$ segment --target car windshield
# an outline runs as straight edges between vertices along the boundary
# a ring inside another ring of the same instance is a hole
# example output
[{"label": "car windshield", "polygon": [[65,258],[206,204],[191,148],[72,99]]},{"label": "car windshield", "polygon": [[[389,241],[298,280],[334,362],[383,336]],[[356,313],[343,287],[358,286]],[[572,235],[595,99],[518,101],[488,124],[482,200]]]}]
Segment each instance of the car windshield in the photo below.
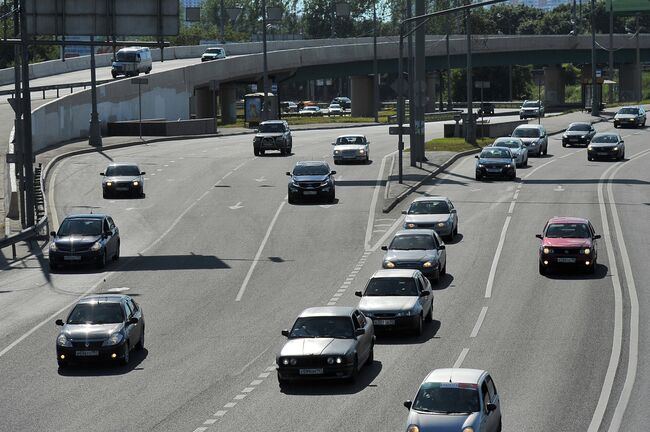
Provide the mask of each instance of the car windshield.
[{"label": "car windshield", "polygon": [[365,138],[360,136],[344,136],[346,137],[341,137],[337,138],[337,144],[345,145],[346,144],[358,144],[360,145],[365,144]]},{"label": "car windshield", "polygon": [[537,101],[528,101],[523,103],[523,107],[528,108],[535,108],[539,107],[540,103]]},{"label": "car windshield", "polygon": [[309,111],[315,111],[319,110],[319,107],[315,106],[307,106],[302,110]]},{"label": "car windshield", "polygon": [[509,150],[502,148],[496,147],[492,147],[494,148],[485,149],[480,153],[480,158],[494,158],[498,159],[507,158],[511,158],[511,154]]},{"label": "car windshield", "polygon": [[118,51],[116,54],[116,59],[117,61],[126,62],[135,62],[136,60],[136,53],[132,51],[124,52],[126,51]]},{"label": "car windshield", "polygon": [[436,383],[424,383],[420,388],[416,397],[412,405],[412,409],[420,411],[452,414],[453,413],[470,413],[479,411],[479,399],[478,386],[474,384]]},{"label": "car windshield", "polygon": [[284,125],[277,123],[272,123],[266,124],[262,123],[259,127],[259,132],[264,133],[280,133],[284,132]]},{"label": "car windshield", "polygon": [[621,108],[618,113],[621,114],[629,114],[636,115],[639,113],[639,109],[637,108]]},{"label": "car windshield", "polygon": [[330,109],[335,108],[333,109],[340,108],[340,105],[338,104],[331,104],[329,107]]},{"label": "car windshield", "polygon": [[498,141],[493,144],[493,146],[498,147],[503,147],[513,149],[517,149],[520,147],[520,143],[517,141],[511,140],[507,140],[509,141]]},{"label": "car windshield", "polygon": [[112,176],[140,176],[140,171],[138,167],[134,165],[119,165],[117,166],[109,166],[106,170],[105,176]]},{"label": "car windshield", "polygon": [[124,317],[121,305],[118,303],[83,303],[76,305],[68,318],[67,324],[112,324],[124,322]]},{"label": "car windshield", "polygon": [[619,141],[617,136],[615,135],[600,135],[594,137],[591,142],[594,143],[616,143]]},{"label": "car windshield", "polygon": [[394,250],[431,250],[435,249],[433,239],[430,235],[420,234],[410,235],[400,235],[395,237],[390,244],[389,249]]},{"label": "car windshield", "polygon": [[323,176],[329,174],[329,167],[325,165],[297,165],[294,167],[293,174],[295,176]]},{"label": "car windshield", "polygon": [[418,294],[414,279],[410,277],[404,277],[398,278],[393,277],[389,278],[373,278],[369,281],[363,296],[417,296]]},{"label": "car windshield", "polygon": [[446,201],[416,201],[411,204],[408,211],[408,214],[449,214],[450,212],[449,207]]},{"label": "car windshield", "polygon": [[206,50],[205,53],[214,54],[219,54],[221,53],[221,49],[217,48],[210,48]]},{"label": "car windshield", "polygon": [[567,130],[568,131],[589,131],[591,127],[589,124],[571,124]]},{"label": "car windshield", "polygon": [[329,316],[327,317],[302,317],[297,319],[290,333],[290,338],[353,338],[354,335],[351,318],[347,317],[334,316],[334,317]]},{"label": "car windshield", "polygon": [[518,128],[516,129],[515,129],[512,135],[513,137],[524,138],[536,138],[540,136],[540,130],[535,128]]},{"label": "car windshield", "polygon": [[553,224],[549,224],[546,230],[545,236],[549,238],[590,238],[590,231],[586,223],[555,223]]},{"label": "car windshield", "polygon": [[99,236],[102,232],[102,221],[99,219],[76,219],[65,219],[61,225],[58,232],[58,236],[62,237],[74,235],[85,236]]}]

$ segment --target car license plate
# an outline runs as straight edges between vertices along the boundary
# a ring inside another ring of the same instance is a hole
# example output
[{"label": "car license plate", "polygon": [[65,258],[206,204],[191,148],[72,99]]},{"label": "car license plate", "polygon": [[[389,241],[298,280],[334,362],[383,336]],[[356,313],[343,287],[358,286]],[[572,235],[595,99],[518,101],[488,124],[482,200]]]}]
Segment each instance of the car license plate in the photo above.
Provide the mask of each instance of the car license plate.
[{"label": "car license plate", "polygon": [[492,173],[496,173],[501,171],[500,169],[496,168],[488,168],[487,171]]},{"label": "car license plate", "polygon": [[576,258],[557,258],[557,261],[560,263],[574,263],[576,262]]},{"label": "car license plate", "polygon": [[378,320],[373,320],[373,324],[381,326],[384,325],[395,325],[395,320],[381,319],[376,319]]},{"label": "car license plate", "polygon": [[597,155],[602,156],[606,156],[609,154],[606,152],[597,152]]},{"label": "car license plate", "polygon": [[303,194],[306,195],[316,195],[317,193],[317,191],[303,191]]},{"label": "car license plate", "polygon": [[73,255],[66,255],[65,257],[64,255],[64,260],[69,261],[76,261],[81,260],[81,256]]},{"label": "car license plate", "polygon": [[311,369],[299,369],[299,374],[302,375],[316,375],[323,374],[323,368],[313,368]]},{"label": "car license plate", "polygon": [[116,190],[119,191],[127,191],[130,189],[127,187],[117,187]]},{"label": "car license plate", "polygon": [[95,350],[88,350],[84,351],[76,351],[75,354],[76,356],[81,357],[88,357],[97,356],[99,355],[99,351]]}]

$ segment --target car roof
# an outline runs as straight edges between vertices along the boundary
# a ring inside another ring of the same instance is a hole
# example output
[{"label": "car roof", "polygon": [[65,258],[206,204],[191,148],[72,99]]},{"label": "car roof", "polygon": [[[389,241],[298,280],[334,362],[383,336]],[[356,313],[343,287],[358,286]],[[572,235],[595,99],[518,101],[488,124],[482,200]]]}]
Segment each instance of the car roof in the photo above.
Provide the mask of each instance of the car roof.
[{"label": "car roof", "polygon": [[299,161],[294,165],[299,166],[317,166],[328,165],[326,161]]},{"label": "car roof", "polygon": [[569,124],[569,127],[576,125],[586,125],[591,126],[591,123],[589,122],[573,122]]},{"label": "car roof", "polygon": [[618,109],[620,110],[628,108],[632,108],[637,109],[641,107],[638,106],[624,106]]},{"label": "car roof", "polygon": [[521,139],[518,137],[497,137],[493,143],[493,144],[497,142],[517,141],[521,142]]},{"label": "car roof", "polygon": [[108,167],[123,166],[138,166],[138,164],[129,162],[113,162],[108,165]]},{"label": "car roof", "polygon": [[105,303],[118,303],[122,301],[130,298],[129,296],[121,294],[100,294],[94,295],[86,296],[80,299],[77,303],[100,303],[98,302]]},{"label": "car roof", "polygon": [[149,50],[149,48],[147,47],[124,47],[126,48],[122,48],[119,50],[117,51],[134,51]]},{"label": "car roof", "polygon": [[425,383],[451,383],[474,384],[478,384],[483,376],[488,373],[484,370],[464,368],[443,368],[433,370],[424,380]]},{"label": "car roof", "polygon": [[[594,135],[594,139],[595,138],[602,136],[619,136],[619,132],[609,131],[607,132],[599,132]],[[593,138],[592,139],[593,141]]]},{"label": "car roof", "polygon": [[66,216],[65,219],[102,219],[107,216],[106,214],[98,213],[85,214],[81,213],[83,214],[75,214]]},{"label": "car roof", "polygon": [[416,269],[380,269],[375,272],[370,279],[381,278],[396,278],[415,277],[420,271]]},{"label": "car roof", "polygon": [[425,196],[423,197],[419,197],[413,200],[412,203],[416,202],[429,201],[448,201],[448,198],[445,196]]},{"label": "car roof", "polygon": [[563,217],[555,216],[557,217],[550,218],[547,223],[549,224],[552,223],[589,223],[589,220],[585,218],[575,217]]},{"label": "car roof", "polygon": [[516,129],[539,129],[543,128],[543,125],[535,124],[523,124],[518,126],[517,125]]},{"label": "car roof", "polygon": [[260,123],[261,124],[285,124],[286,122],[286,120],[267,120]]},{"label": "car roof", "polygon": [[338,140],[338,138],[349,137],[361,137],[365,138],[365,135],[361,134],[345,134],[337,137]]},{"label": "car roof", "polygon": [[355,308],[351,307],[335,306],[325,306],[321,307],[313,307],[303,310],[299,316],[299,318],[310,317],[317,317],[340,316],[351,316]]},{"label": "car roof", "polygon": [[433,235],[434,231],[431,229],[403,229],[405,230],[396,231],[395,236],[399,236],[418,235]]}]

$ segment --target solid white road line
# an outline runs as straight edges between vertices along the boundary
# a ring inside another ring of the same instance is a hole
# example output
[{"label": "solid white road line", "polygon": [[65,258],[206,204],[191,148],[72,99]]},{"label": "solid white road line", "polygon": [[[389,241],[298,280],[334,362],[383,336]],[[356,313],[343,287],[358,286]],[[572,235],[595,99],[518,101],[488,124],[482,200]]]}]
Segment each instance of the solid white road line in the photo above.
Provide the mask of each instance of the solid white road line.
[{"label": "solid white road line", "polygon": [[57,164],[54,168],[49,182],[48,197],[48,202],[50,206],[50,212],[51,222],[50,227],[54,230],[58,229],[59,224],[58,217],[56,213],[56,209],[54,206],[54,188],[56,180],[57,171],[62,164]]},{"label": "solid white road line", "polygon": [[286,202],[283,200],[280,204],[268,228],[261,244],[252,262],[248,272],[236,297],[235,301],[240,301],[244,293],[249,282],[253,272],[258,262],[262,252],[270,236],[272,230],[279,216],[282,209]]},{"label": "solid white road line", "polygon": [[364,246],[366,250],[370,250],[370,242],[374,225],[374,221],[376,208],[380,187],[387,158],[393,154],[394,152],[383,157],[377,177],[376,182],[374,189],[369,212],[366,230],[366,234],[365,239]]},{"label": "solid white road line", "polygon": [[481,310],[479,316],[475,325],[470,335],[470,338],[474,338],[477,336],[486,315],[488,308],[487,306],[483,306]]},{"label": "solid white road line", "polygon": [[504,244],[507,231],[511,218],[511,216],[507,216],[504,224],[502,229],[499,241],[493,260],[487,282],[485,294],[485,298],[490,298],[492,294],[493,285],[497,267]]},{"label": "solid white road line", "polygon": [[462,364],[469,351],[469,348],[463,348],[463,349],[460,354],[453,366],[453,368],[457,368],[461,367]]}]

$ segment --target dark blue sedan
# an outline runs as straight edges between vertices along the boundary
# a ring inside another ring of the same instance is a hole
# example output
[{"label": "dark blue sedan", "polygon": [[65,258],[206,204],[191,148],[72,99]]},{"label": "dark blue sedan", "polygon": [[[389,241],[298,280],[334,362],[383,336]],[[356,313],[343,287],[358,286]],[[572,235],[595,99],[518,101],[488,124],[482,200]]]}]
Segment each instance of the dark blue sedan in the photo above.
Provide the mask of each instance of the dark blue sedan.
[{"label": "dark blue sedan", "polygon": [[505,177],[514,180],[516,177],[516,160],[508,148],[496,147],[487,147],[482,150],[480,154],[476,156],[477,160],[476,165],[475,178],[479,181],[486,177]]}]

